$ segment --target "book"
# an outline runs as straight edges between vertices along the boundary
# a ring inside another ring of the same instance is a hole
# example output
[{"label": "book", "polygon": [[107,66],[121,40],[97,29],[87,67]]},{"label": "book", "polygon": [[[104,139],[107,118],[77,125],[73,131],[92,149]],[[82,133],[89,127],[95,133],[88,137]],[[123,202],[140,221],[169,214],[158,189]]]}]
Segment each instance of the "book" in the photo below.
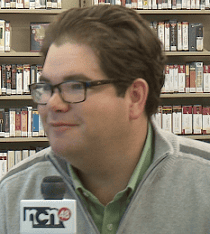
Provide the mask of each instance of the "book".
[{"label": "book", "polygon": [[190,79],[190,92],[194,93],[195,91],[196,93],[196,68],[194,63],[190,63],[189,71]]},{"label": "book", "polygon": [[6,93],[7,95],[11,95],[12,91],[12,86],[11,88],[12,82],[12,66],[9,64],[7,64],[6,67],[6,78],[7,82],[6,89]]},{"label": "book", "polygon": [[210,65],[204,65],[203,68],[203,91],[206,92],[210,92]]},{"label": "book", "polygon": [[162,129],[169,132],[172,132],[172,106],[163,106],[162,109]]},{"label": "book", "polygon": [[33,110],[32,106],[28,106],[27,108],[28,112],[28,137],[32,137],[32,120],[33,122],[32,114],[32,110]]},{"label": "book", "polygon": [[0,137],[5,137],[5,112],[4,108],[0,108]]},{"label": "book", "polygon": [[16,7],[16,0],[10,0],[10,8],[15,9]]},{"label": "book", "polygon": [[185,68],[185,92],[188,93],[190,92],[190,65],[188,62],[185,66],[186,70]]},{"label": "book", "polygon": [[15,118],[16,112],[15,108],[9,108],[9,116],[10,130],[10,137],[15,137]]},{"label": "book", "polygon": [[173,90],[174,92],[178,92],[179,90],[179,82],[178,69],[178,65],[176,64],[174,64],[173,69]]},{"label": "book", "polygon": [[15,137],[21,137],[21,110],[20,108],[16,108],[15,111]]},{"label": "book", "polygon": [[7,138],[10,137],[10,114],[8,108],[5,108],[5,135],[3,135]]},{"label": "book", "polygon": [[161,129],[162,127],[162,106],[158,106],[158,110],[154,117],[155,117],[155,120],[157,124]]},{"label": "book", "polygon": [[19,94],[23,94],[23,65],[21,64],[17,64],[16,67],[16,93]]},{"label": "book", "polygon": [[0,97],[2,94],[2,66],[0,64]]},{"label": "book", "polygon": [[25,94],[29,94],[30,92],[29,88],[30,80],[30,64],[23,64],[23,93]]},{"label": "book", "polygon": [[42,9],[46,8],[46,1],[44,0],[35,0],[35,8]]},{"label": "book", "polygon": [[0,180],[1,180],[3,176],[7,173],[7,152],[1,152],[0,155]]},{"label": "book", "polygon": [[27,137],[28,135],[28,112],[27,107],[23,107],[21,110],[21,136],[23,137]]},{"label": "book", "polygon": [[203,49],[203,27],[202,23],[190,23],[189,26],[189,51],[197,51],[195,50],[202,51]]},{"label": "book", "polygon": [[194,105],[193,108],[193,134],[202,134],[202,129],[203,125],[202,120],[203,119],[202,116],[202,106],[200,105]]},{"label": "book", "polygon": [[195,65],[196,75],[195,81],[196,85],[196,92],[198,93],[202,93],[203,91],[203,62],[194,62]]},{"label": "book", "polygon": [[182,47],[183,51],[188,51],[189,49],[189,41],[188,43],[189,39],[188,41],[189,35],[188,31],[189,25],[189,23],[187,22],[182,22]]},{"label": "book", "polygon": [[22,161],[22,154],[21,150],[15,150],[14,152],[14,156],[15,160],[14,159],[15,163],[14,161],[15,165]]},{"label": "book", "polygon": [[7,154],[8,162],[8,172],[15,164],[15,154],[14,150],[8,150]]},{"label": "book", "polygon": [[1,2],[1,7],[2,9],[6,8],[6,0],[1,0],[0,4]]},{"label": "book", "polygon": [[39,114],[37,109],[33,109],[32,112],[32,136],[35,137],[39,136]]},{"label": "book", "polygon": [[16,93],[16,72],[17,74],[16,64],[12,64],[12,78],[11,91],[12,95],[15,95]]},{"label": "book", "polygon": [[182,93],[185,92],[185,65],[180,65],[182,64],[178,65],[178,78],[179,82],[178,80],[179,85],[178,92]]},{"label": "book", "polygon": [[1,72],[2,77],[1,78],[1,89],[2,95],[6,95],[7,87],[7,81],[6,68],[6,64],[2,64],[1,67],[2,67]]},{"label": "book", "polygon": [[177,22],[177,49],[178,51],[182,51],[183,47],[182,38],[182,23],[181,22]]},{"label": "book", "polygon": [[165,21],[165,30],[164,35],[165,33],[164,45],[165,51],[170,51],[170,25],[169,21]]},{"label": "book", "polygon": [[185,105],[187,106],[182,106],[182,134],[192,134],[192,115],[193,111],[192,113],[193,110],[191,105]]},{"label": "book", "polygon": [[29,150],[27,149],[23,149],[22,152],[22,160],[23,160],[29,157]]},{"label": "book", "polygon": [[176,51],[177,49],[177,20],[171,20],[169,21],[170,23],[170,50],[172,51]]},{"label": "book", "polygon": [[6,21],[5,24],[5,52],[10,52],[11,48],[11,25],[9,21]]},{"label": "book", "polygon": [[30,70],[30,75],[31,73],[30,79],[31,77],[30,82],[32,84],[37,82],[36,75],[37,71],[36,70],[36,65],[31,65]]},{"label": "book", "polygon": [[39,116],[39,136],[42,137],[46,134],[45,133],[42,122],[40,115]]},{"label": "book", "polygon": [[58,8],[58,5],[57,0],[51,0],[52,2],[52,8],[56,8],[54,9]]},{"label": "book", "polygon": [[4,52],[5,50],[5,20],[0,20],[0,52]]},{"label": "book", "polygon": [[[57,8],[60,9],[62,8],[62,0],[57,0]],[[132,0],[133,3],[133,1],[137,2],[137,0]],[[136,5],[133,5],[137,7],[137,3]],[[118,0],[118,2],[119,2],[119,1]],[[135,7],[134,6],[134,8],[135,8]]]},{"label": "book", "polygon": [[52,7],[52,1],[51,0],[47,0],[46,4],[46,8],[49,9],[53,8]]},{"label": "book", "polygon": [[164,31],[165,33],[165,25],[164,21],[159,21],[158,24],[158,28],[157,26],[158,30],[158,37],[160,40],[162,44],[162,48],[166,47],[164,46],[165,42],[164,40],[165,38]]},{"label": "book", "polygon": [[209,134],[210,134],[210,106],[203,106],[203,116],[202,114],[203,122],[203,133],[204,135]]},{"label": "book", "polygon": [[36,82],[40,82],[40,77],[42,73],[43,67],[42,65],[38,64],[36,66]]},{"label": "book", "polygon": [[24,0],[16,0],[16,7],[17,9],[21,9],[24,8]]},{"label": "book", "polygon": [[173,124],[172,132],[175,134],[181,134],[182,132],[182,118],[181,120],[182,114],[182,109],[181,105],[173,105],[172,109],[173,108],[172,116]]},{"label": "book", "polygon": [[171,64],[169,66],[169,85],[170,89],[169,87],[169,92],[172,93],[174,92],[174,66],[175,65]]},{"label": "book", "polygon": [[39,52],[41,49],[42,43],[43,45],[43,40],[45,36],[45,31],[49,24],[48,22],[43,22],[37,23],[31,22],[30,25],[30,36],[31,34],[30,41],[31,41],[30,46],[30,51],[33,52]]},{"label": "book", "polygon": [[29,5],[29,9],[35,9],[35,0],[30,0]]},{"label": "book", "polygon": [[30,7],[30,0],[24,0],[24,8],[29,9]]}]

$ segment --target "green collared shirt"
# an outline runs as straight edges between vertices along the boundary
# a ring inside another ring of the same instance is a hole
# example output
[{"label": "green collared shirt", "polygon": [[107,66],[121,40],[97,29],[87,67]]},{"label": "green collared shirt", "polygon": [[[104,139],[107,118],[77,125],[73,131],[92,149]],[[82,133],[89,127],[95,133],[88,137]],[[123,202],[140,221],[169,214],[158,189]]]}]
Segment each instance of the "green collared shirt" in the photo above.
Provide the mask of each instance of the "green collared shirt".
[{"label": "green collared shirt", "polygon": [[99,201],[91,192],[84,188],[78,176],[72,167],[70,165],[70,172],[72,176],[76,192],[78,196],[82,199],[93,219],[98,229],[101,234],[116,234],[121,219],[133,195],[136,190],[138,185],[142,179],[146,171],[152,163],[153,155],[153,146],[152,148],[153,140],[153,134],[151,125],[149,122],[148,128],[148,132],[146,142],[142,154],[138,163],[134,171],[126,188],[115,195],[114,200],[107,205],[106,206],[102,205]]}]

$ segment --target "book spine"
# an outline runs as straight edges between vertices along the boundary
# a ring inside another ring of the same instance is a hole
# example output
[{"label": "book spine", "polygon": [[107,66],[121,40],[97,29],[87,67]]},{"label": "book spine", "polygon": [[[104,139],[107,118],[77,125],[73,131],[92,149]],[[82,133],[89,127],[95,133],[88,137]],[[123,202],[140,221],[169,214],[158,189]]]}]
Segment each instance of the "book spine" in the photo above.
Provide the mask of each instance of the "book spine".
[{"label": "book spine", "polygon": [[190,92],[190,70],[189,72],[190,68],[190,64],[187,63],[185,66],[186,70],[185,77],[186,79],[185,92],[188,93]]},{"label": "book spine", "polygon": [[21,137],[21,109],[19,108],[18,107],[15,111],[15,137]]},{"label": "book spine", "polygon": [[189,36],[189,31],[188,33],[189,29],[188,31],[189,27],[189,23],[187,22],[182,22],[182,39],[183,47],[183,51],[188,51],[189,49],[189,38],[188,40]]},{"label": "book spine", "polygon": [[203,80],[203,62],[194,62],[196,69],[196,92],[198,93],[202,93],[203,91],[203,85],[204,87]]},{"label": "book spine", "polygon": [[30,64],[24,64],[23,67],[23,93],[25,94],[29,94],[30,92],[29,88],[30,80]]},{"label": "book spine", "polygon": [[210,134],[210,107],[208,106],[204,106],[203,109],[203,133],[204,135],[209,134]]},{"label": "book spine", "polygon": [[165,131],[172,132],[172,106],[163,106],[162,109],[162,127]]},{"label": "book spine", "polygon": [[17,68],[16,79],[16,90],[17,94],[18,94],[22,95],[23,93],[23,65],[19,64],[17,64],[16,70]]},{"label": "book spine", "polygon": [[169,21],[165,21],[165,38],[164,42],[165,46],[165,51],[170,51],[170,25]]},{"label": "book spine", "polygon": [[14,150],[10,150],[7,152],[8,162],[8,172],[15,164],[15,159]]},{"label": "book spine", "polygon": [[22,108],[21,111],[21,136],[23,137],[27,137],[28,135],[28,113],[27,108]]},{"label": "book spine", "polygon": [[12,82],[12,66],[10,65],[6,65],[6,76],[7,84],[6,93],[7,95],[11,95],[12,93],[12,86],[11,88]]},{"label": "book spine", "polygon": [[12,90],[11,91],[12,95],[15,95],[17,93],[16,90],[16,75],[17,71],[16,66],[15,64],[12,64],[12,83],[11,88]]},{"label": "book spine", "polygon": [[190,75],[190,92],[192,93],[196,92],[196,68],[194,63],[190,63],[190,71],[189,69]]},{"label": "book spine", "polygon": [[183,106],[182,109],[182,134],[192,134],[192,106],[188,105],[187,106]]},{"label": "book spine", "polygon": [[5,112],[4,108],[0,108],[0,137],[5,137]]},{"label": "book spine", "polygon": [[190,23],[189,26],[189,51],[196,51],[196,28],[195,23]]},{"label": "book spine", "polygon": [[37,82],[36,75],[37,71],[36,70],[36,65],[31,65],[30,71],[31,69],[30,74],[31,74],[30,79],[31,77],[30,83],[32,84]]},{"label": "book spine", "polygon": [[35,9],[35,0],[30,0],[29,7],[31,9]]},{"label": "book spine", "polygon": [[182,43],[182,23],[181,22],[177,22],[177,49],[178,51],[182,51],[183,48]]},{"label": "book spine", "polygon": [[39,136],[39,115],[38,111],[39,110],[33,109],[32,114],[32,119],[33,117],[32,124],[32,136],[35,137]]},{"label": "book spine", "polygon": [[6,21],[5,24],[5,52],[10,52],[11,48],[11,25],[9,21]]},{"label": "book spine", "polygon": [[7,83],[6,67],[6,65],[4,64],[2,64],[2,70],[1,68],[2,76],[2,85],[1,83],[2,89],[2,95],[6,95]]},{"label": "book spine", "polygon": [[33,122],[32,113],[32,106],[29,106],[27,107],[28,111],[28,137],[32,137],[32,120]]},{"label": "book spine", "polygon": [[171,51],[176,51],[177,49],[177,21],[175,20],[170,20],[170,45]]},{"label": "book spine", "polygon": [[29,9],[30,7],[30,0],[24,0],[24,8]]},{"label": "book spine", "polygon": [[203,127],[202,118],[202,106],[200,105],[194,105],[193,108],[193,134],[202,134],[202,125]]},{"label": "book spine", "polygon": [[16,8],[19,9],[23,9],[24,7],[24,0],[16,0]]},{"label": "book spine", "polygon": [[176,94],[179,90],[179,83],[178,70],[178,66],[176,63],[173,68],[173,82],[174,92],[176,92]]},{"label": "book spine", "polygon": [[181,93],[185,92],[185,65],[178,65],[178,73],[179,79],[178,77],[179,81],[179,92]]},{"label": "book spine", "polygon": [[9,111],[9,115],[10,129],[10,137],[15,137],[15,120],[16,110],[14,108],[10,108]]},{"label": "book spine", "polygon": [[204,24],[201,23],[197,24],[196,29],[196,50],[199,51],[203,51],[203,25]]},{"label": "book spine", "polygon": [[203,86],[204,92],[210,92],[210,78],[209,69],[209,65],[204,65],[203,68],[203,84],[204,84]]},{"label": "book spine", "polygon": [[177,105],[179,106],[173,106],[173,111],[172,115],[173,125],[172,132],[175,134],[181,134],[182,132],[182,121],[181,116],[182,118],[182,109],[181,105]]},{"label": "book spine", "polygon": [[15,160],[14,164],[15,162],[15,165],[22,161],[22,154],[21,150],[16,150],[14,151],[15,155],[14,153]]},{"label": "book spine", "polygon": [[6,138],[10,137],[10,114],[8,109],[5,109],[5,136]]}]

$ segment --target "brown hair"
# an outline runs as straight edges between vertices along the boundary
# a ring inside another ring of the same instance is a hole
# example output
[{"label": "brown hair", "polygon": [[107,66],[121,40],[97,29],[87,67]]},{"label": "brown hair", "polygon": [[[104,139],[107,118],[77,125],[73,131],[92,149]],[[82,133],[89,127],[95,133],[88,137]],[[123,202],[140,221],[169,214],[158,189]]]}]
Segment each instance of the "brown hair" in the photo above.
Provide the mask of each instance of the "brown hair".
[{"label": "brown hair", "polygon": [[165,59],[159,39],[150,28],[147,22],[138,14],[134,10],[115,5],[101,5],[87,8],[73,8],[61,13],[55,22],[51,23],[47,30],[41,52],[46,56],[49,48],[52,43],[59,45],[71,40],[83,44],[90,46],[98,57],[100,67],[106,76],[111,79],[118,79],[126,82],[115,84],[118,96],[124,96],[126,90],[136,78],[142,78],[146,80],[149,86],[149,93],[145,109],[148,117],[155,113],[159,104],[160,98],[160,93],[164,80],[163,74]]}]

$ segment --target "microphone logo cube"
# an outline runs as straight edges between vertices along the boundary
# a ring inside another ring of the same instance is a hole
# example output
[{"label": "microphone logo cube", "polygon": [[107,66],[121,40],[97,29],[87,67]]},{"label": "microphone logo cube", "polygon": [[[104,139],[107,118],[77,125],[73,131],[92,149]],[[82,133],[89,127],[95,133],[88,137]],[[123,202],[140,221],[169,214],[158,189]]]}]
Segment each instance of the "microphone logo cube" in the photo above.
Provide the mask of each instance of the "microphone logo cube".
[{"label": "microphone logo cube", "polygon": [[69,234],[76,234],[76,200],[67,200],[22,200],[20,204],[20,234],[35,234],[43,232],[47,234],[59,233],[62,234],[68,233]]}]

